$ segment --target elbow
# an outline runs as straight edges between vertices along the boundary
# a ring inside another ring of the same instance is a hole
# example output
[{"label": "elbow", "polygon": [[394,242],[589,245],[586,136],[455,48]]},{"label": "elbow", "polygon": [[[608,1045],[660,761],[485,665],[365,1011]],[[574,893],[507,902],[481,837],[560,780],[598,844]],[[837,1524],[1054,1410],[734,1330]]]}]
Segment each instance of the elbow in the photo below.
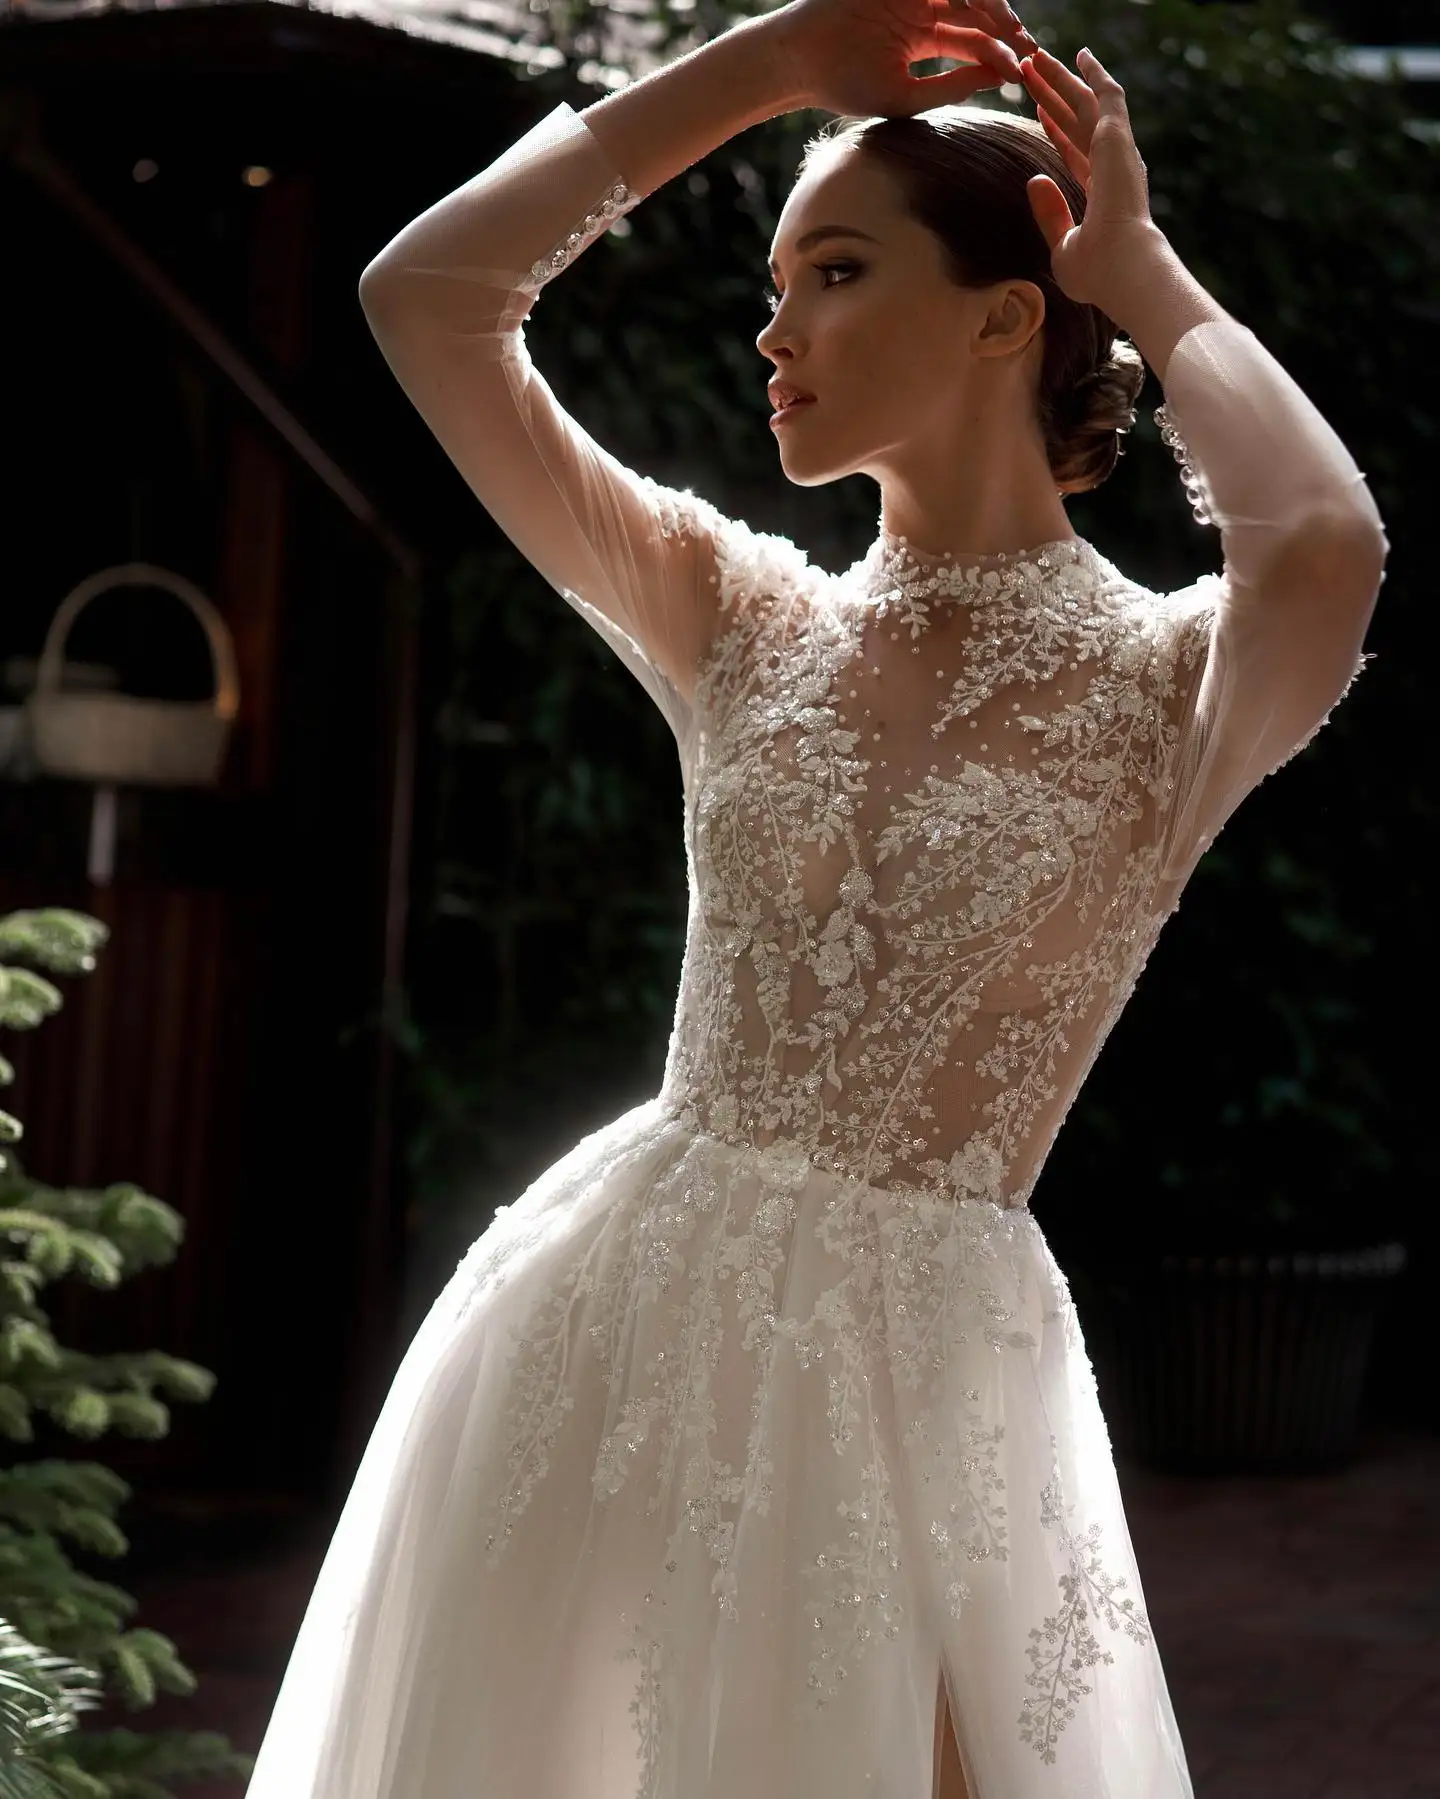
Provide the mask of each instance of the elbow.
[{"label": "elbow", "polygon": [[1379,512],[1364,480],[1358,477],[1354,486],[1331,503],[1313,511],[1290,532],[1266,583],[1273,591],[1288,595],[1315,620],[1363,635],[1378,598],[1390,545]]},{"label": "elbow", "polygon": [[393,316],[396,292],[398,285],[397,275],[388,246],[366,265],[359,278],[358,291],[361,308],[372,329],[378,333],[383,321]]},{"label": "elbow", "polygon": [[1347,504],[1319,524],[1316,529],[1319,566],[1323,570],[1322,587],[1335,607],[1358,616],[1363,624],[1371,617],[1383,580],[1390,545],[1380,515],[1368,488],[1359,483]]}]

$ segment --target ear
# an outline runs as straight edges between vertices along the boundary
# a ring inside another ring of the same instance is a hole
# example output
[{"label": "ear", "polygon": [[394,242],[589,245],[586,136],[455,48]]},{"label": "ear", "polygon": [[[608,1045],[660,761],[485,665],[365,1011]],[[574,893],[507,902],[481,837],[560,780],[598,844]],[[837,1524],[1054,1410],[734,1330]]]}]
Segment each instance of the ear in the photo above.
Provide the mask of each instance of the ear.
[{"label": "ear", "polygon": [[1045,297],[1036,282],[1013,280],[995,285],[991,292],[986,314],[974,345],[976,354],[994,356],[1013,354],[1023,350],[1042,328],[1045,317]]}]

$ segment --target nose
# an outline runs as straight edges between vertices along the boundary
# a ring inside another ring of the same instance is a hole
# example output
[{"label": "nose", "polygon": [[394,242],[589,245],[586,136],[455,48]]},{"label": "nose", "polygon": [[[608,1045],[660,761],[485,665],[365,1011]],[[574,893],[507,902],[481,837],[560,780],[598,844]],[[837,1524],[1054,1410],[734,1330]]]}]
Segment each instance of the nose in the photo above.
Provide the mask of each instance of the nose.
[{"label": "nose", "polygon": [[794,355],[787,336],[779,330],[780,318],[784,308],[784,299],[757,335],[755,341],[758,352],[779,367],[782,359]]}]

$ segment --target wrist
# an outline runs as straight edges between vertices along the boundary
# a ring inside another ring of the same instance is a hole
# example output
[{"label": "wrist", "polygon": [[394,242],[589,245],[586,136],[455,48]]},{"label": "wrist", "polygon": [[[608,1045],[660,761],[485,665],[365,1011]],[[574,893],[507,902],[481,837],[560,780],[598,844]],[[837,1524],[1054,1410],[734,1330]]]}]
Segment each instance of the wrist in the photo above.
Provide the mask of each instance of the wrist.
[{"label": "wrist", "polygon": [[776,92],[783,97],[782,111],[793,111],[815,107],[816,101],[805,72],[798,42],[798,26],[803,0],[789,0],[785,4],[751,21],[763,43],[773,72],[772,78]]},{"label": "wrist", "polygon": [[1137,228],[1108,260],[1103,294],[1094,302],[1125,332],[1162,385],[1175,344],[1196,325],[1230,316],[1189,270],[1165,234],[1151,222]]},{"label": "wrist", "polygon": [[610,159],[611,165],[638,194],[646,195],[744,130],[810,103],[790,43],[788,7],[743,21],[681,57],[587,107],[580,115]]},{"label": "wrist", "polygon": [[1129,331],[1129,316],[1143,309],[1156,290],[1171,278],[1173,267],[1179,260],[1171,242],[1152,220],[1126,228],[1107,259],[1101,291],[1093,302],[1125,330]]}]

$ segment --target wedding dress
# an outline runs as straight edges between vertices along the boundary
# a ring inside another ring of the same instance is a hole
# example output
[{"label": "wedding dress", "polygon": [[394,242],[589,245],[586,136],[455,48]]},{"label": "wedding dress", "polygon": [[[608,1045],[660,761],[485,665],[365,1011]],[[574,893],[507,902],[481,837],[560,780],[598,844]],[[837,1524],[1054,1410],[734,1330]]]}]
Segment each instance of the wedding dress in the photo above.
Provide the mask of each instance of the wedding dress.
[{"label": "wedding dress", "polygon": [[1312,735],[1355,675],[1388,544],[1363,475],[1316,409],[1249,331],[1229,319],[1192,328],[1164,370],[1161,422],[1198,516],[1219,525],[1224,570],[1176,593],[1148,592],[1078,537],[1007,555],[928,554],[884,531],[845,573],[618,463],[561,409],[527,355],[521,323],[539,291],[638,199],[580,116],[562,104],[485,171],[410,224],[365,273],[365,308],[397,376],[496,522],[644,685],[673,728],[682,772],[690,914],[662,1090],[571,1148],[492,1221],[437,1299],[396,1373],[320,1572],[248,1790],[262,1799],[930,1799],[937,1684],[943,1680],[972,1799],[1183,1799],[1192,1789],[1123,1513],[1110,1444],[1068,1286],[1027,1203],[1048,1149],[1199,855],[1243,796]]}]

